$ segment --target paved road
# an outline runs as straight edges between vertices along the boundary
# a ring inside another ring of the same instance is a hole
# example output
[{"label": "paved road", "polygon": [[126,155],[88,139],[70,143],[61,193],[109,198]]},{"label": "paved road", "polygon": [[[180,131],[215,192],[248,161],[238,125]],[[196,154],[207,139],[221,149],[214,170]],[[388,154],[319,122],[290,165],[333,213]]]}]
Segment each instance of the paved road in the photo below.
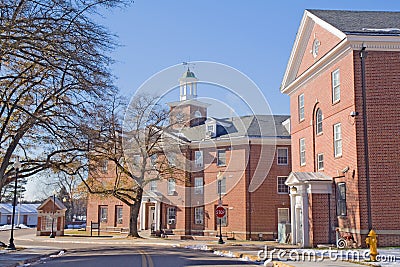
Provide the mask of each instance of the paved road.
[{"label": "paved road", "polygon": [[222,266],[226,267],[233,266],[260,266],[232,259],[216,256],[208,252],[174,248],[156,248],[149,246],[143,246],[125,247],[117,246],[115,247],[101,247],[85,249],[71,250],[67,251],[64,255],[35,263],[30,266],[57,267],[93,267],[115,267],[119,266],[142,267],[166,267],[195,266]]},{"label": "paved road", "polygon": [[[61,256],[51,258],[47,258],[34,263],[29,266],[43,266],[56,267],[61,266],[70,267],[77,267],[81,266],[88,267],[117,267],[121,266],[138,267],[152,267],[209,266],[222,266],[226,267],[233,266],[260,266],[244,262],[239,259],[234,259],[218,256],[206,251],[187,249],[174,247],[178,241],[170,240],[161,240],[151,239],[131,240],[124,238],[100,237],[57,237],[53,239],[46,237],[35,237],[33,229],[20,229],[15,232],[15,243],[17,247],[34,248],[42,248],[44,253],[49,248],[54,251],[65,249],[66,253]],[[0,231],[0,240],[8,245],[9,231]],[[25,249],[19,253],[26,253]]]}]

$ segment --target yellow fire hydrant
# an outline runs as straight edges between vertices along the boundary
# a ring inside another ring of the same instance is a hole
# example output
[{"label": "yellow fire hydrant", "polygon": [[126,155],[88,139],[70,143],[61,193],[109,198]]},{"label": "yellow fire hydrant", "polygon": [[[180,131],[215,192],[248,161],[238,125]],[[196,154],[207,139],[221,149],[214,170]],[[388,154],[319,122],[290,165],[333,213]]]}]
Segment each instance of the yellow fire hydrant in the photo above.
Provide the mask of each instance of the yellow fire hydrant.
[{"label": "yellow fire hydrant", "polygon": [[378,240],[377,239],[377,235],[375,231],[373,230],[371,230],[368,235],[365,242],[366,242],[367,246],[369,246],[370,250],[370,260],[373,261],[377,261],[377,255],[379,254],[377,250],[377,244]]}]

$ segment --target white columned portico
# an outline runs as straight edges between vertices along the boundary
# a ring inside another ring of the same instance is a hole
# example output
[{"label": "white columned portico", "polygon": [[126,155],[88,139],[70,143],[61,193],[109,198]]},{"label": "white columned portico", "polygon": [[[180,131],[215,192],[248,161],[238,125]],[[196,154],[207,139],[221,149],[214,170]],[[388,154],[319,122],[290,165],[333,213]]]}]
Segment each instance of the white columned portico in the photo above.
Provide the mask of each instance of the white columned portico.
[{"label": "white columned portico", "polygon": [[162,195],[161,195],[156,192],[146,192],[144,196],[143,194],[140,211],[140,228],[141,230],[152,229],[149,225],[149,221],[150,219],[149,215],[150,213],[150,209],[154,209],[154,230],[156,231],[161,229],[161,209]]},{"label": "white columned portico", "polygon": [[[292,244],[298,244],[302,247],[309,247],[311,243],[309,234],[310,228],[309,200],[309,196],[314,193],[321,194],[332,194],[332,183],[333,179],[323,173],[317,172],[292,172],[289,176],[285,183],[290,188],[291,226]],[[326,230],[330,232],[330,229]]]}]

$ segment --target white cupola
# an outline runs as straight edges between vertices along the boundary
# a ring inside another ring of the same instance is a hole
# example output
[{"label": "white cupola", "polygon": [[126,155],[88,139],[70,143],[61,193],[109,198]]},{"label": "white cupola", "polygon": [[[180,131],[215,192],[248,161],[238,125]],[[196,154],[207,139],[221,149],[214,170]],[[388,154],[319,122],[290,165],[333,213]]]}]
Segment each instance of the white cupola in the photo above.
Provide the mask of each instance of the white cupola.
[{"label": "white cupola", "polygon": [[182,76],[179,80],[180,86],[180,101],[190,100],[193,99],[197,98],[197,83],[198,79],[196,78],[194,73],[190,71],[189,67],[186,72],[184,72]]}]

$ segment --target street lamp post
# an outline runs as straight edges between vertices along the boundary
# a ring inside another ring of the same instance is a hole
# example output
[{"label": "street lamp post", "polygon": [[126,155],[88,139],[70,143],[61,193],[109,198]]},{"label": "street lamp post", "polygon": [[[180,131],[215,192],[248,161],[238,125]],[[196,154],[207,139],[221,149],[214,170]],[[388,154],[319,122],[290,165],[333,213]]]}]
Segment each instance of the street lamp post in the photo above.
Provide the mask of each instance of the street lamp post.
[{"label": "street lamp post", "polygon": [[54,227],[55,207],[55,192],[53,192],[53,201],[52,218],[51,233],[49,237],[51,238],[55,238]]},{"label": "street lamp post", "polygon": [[8,247],[6,248],[10,250],[15,250],[16,248],[14,242],[14,232],[15,214],[16,203],[17,193],[17,188],[18,172],[21,166],[21,162],[20,164],[19,159],[18,156],[14,164],[15,172],[14,194],[13,199],[13,207],[12,216],[11,229],[11,233]]},{"label": "street lamp post", "polygon": [[[222,174],[219,172],[217,176],[218,186],[219,197],[219,201],[218,205],[222,205]],[[222,238],[222,218],[219,218],[219,237],[218,244],[224,244],[224,242]]]}]

